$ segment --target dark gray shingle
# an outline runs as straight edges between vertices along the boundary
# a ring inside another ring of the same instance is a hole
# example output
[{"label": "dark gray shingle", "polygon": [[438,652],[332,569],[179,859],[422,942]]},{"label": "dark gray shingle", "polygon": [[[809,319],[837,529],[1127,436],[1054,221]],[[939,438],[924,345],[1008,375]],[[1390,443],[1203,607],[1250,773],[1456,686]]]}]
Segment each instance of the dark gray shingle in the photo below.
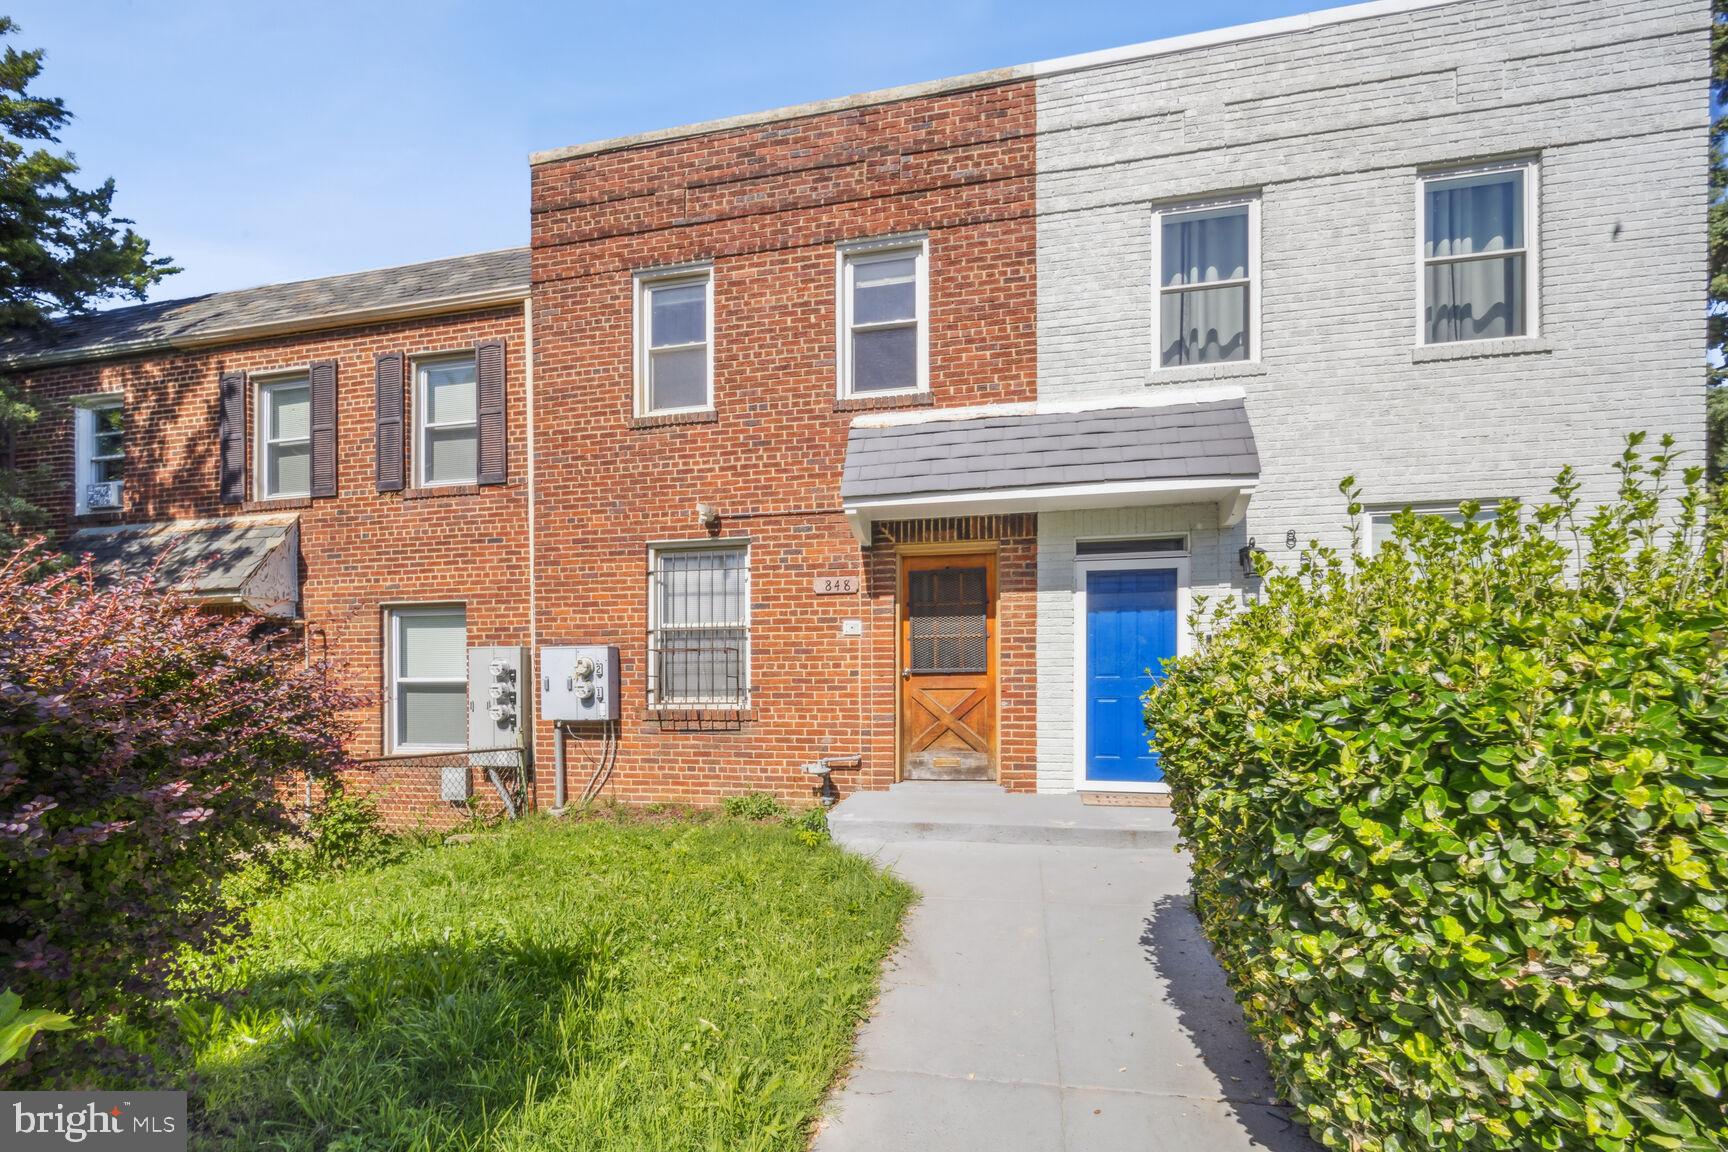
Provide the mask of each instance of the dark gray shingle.
[{"label": "dark gray shingle", "polygon": [[1120,407],[1073,413],[1033,413],[872,426],[864,420],[850,430],[841,498],[851,500],[1088,483],[1212,477],[1247,478],[1259,475],[1259,460],[1243,400],[1233,399],[1153,407]]},{"label": "dark gray shingle", "polygon": [[132,306],[64,318],[45,330],[0,343],[0,364],[13,366],[101,359],[172,347],[182,343],[212,343],[231,331],[238,336],[261,326],[315,325],[319,320],[389,308],[410,308],[446,300],[519,290],[525,294],[529,283],[529,249],[516,248],[395,267]]}]

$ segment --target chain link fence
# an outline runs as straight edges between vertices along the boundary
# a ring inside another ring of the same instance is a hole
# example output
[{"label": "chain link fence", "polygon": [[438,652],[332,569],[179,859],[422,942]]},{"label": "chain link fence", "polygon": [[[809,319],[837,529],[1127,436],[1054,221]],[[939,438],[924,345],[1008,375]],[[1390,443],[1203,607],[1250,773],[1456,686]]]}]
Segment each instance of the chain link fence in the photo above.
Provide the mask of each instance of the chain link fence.
[{"label": "chain link fence", "polygon": [[405,826],[447,827],[474,819],[517,818],[526,808],[529,784],[529,764],[524,748],[497,748],[386,756],[359,761],[355,766],[355,780],[372,796],[387,823]]}]

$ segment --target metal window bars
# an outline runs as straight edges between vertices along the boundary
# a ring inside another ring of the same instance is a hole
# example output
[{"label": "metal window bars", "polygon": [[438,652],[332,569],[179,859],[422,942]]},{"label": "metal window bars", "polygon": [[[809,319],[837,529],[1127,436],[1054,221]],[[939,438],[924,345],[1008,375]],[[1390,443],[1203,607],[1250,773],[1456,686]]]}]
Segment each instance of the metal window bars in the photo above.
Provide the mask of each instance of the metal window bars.
[{"label": "metal window bars", "polygon": [[649,573],[649,611],[647,703],[660,714],[682,710],[711,714],[744,711],[749,700],[749,577],[747,554],[743,547],[667,549],[654,553]]}]

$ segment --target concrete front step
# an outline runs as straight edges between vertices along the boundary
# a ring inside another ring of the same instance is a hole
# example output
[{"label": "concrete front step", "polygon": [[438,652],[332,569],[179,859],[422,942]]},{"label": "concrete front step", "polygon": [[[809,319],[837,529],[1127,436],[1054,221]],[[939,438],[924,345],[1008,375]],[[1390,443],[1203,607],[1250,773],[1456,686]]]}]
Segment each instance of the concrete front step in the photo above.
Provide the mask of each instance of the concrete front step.
[{"label": "concrete front step", "polygon": [[828,820],[835,839],[846,846],[865,846],[898,841],[953,841],[1125,848],[1174,847],[1178,837],[1169,809],[1085,805],[1078,794],[1010,794],[991,783],[918,781],[897,783],[886,791],[857,792],[834,807]]}]

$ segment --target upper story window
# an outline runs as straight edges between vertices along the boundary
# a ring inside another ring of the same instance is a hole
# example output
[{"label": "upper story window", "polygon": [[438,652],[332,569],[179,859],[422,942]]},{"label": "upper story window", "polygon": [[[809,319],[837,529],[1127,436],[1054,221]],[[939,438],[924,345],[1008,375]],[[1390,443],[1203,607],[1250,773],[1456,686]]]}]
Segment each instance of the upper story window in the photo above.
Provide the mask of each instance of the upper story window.
[{"label": "upper story window", "polygon": [[712,376],[712,272],[708,268],[638,275],[635,282],[636,380],[636,410],[643,415],[703,411],[713,407]]},{"label": "upper story window", "polygon": [[1471,171],[1425,176],[1420,179],[1421,255],[1421,343],[1430,344],[1534,335],[1535,325],[1535,255],[1527,239],[1535,234],[1535,168],[1529,162]]},{"label": "upper story window", "polygon": [[467,659],[465,610],[463,606],[402,607],[388,612],[386,666],[388,718],[386,728],[390,752],[461,749],[467,747]]},{"label": "upper story window", "polygon": [[256,481],[259,499],[308,497],[311,491],[311,388],[308,376],[304,373],[261,381],[257,387],[255,412],[256,416],[259,466]]},{"label": "upper story window", "polygon": [[839,394],[843,398],[919,392],[928,389],[927,288],[927,242],[920,239],[876,242],[843,247],[839,254]]},{"label": "upper story window", "polygon": [[414,367],[415,389],[413,404],[416,432],[414,456],[417,487],[476,483],[478,470],[478,400],[476,356],[472,353],[416,359]]},{"label": "upper story window", "polygon": [[1158,211],[1154,224],[1155,267],[1159,273],[1155,314],[1157,365],[1162,368],[1250,360],[1257,355],[1258,301],[1255,296],[1258,260],[1258,203],[1257,199]]},{"label": "upper story window", "polygon": [[102,396],[79,403],[75,410],[76,510],[78,514],[121,507],[121,489],[124,473],[124,428],[122,399],[118,396]]}]

